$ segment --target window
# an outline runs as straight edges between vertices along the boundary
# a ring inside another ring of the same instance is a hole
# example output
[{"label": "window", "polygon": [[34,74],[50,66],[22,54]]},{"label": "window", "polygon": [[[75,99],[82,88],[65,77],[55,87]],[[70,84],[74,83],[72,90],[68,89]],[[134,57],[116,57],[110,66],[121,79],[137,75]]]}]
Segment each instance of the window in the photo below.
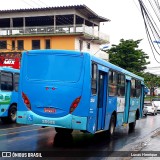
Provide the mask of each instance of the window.
[{"label": "window", "polygon": [[131,97],[140,97],[141,95],[141,82],[138,80],[132,79],[131,82]]},{"label": "window", "polygon": [[87,49],[90,49],[90,43],[87,43]]},{"label": "window", "polygon": [[1,90],[12,91],[13,91],[13,74],[8,72],[3,72],[2,70],[1,75]]},{"label": "window", "polygon": [[97,92],[97,65],[93,63],[92,64],[92,85],[91,83],[92,94],[96,94]]},{"label": "window", "polygon": [[136,97],[136,88],[135,84],[136,80],[135,79],[131,79],[131,97]]},{"label": "window", "polygon": [[[28,60],[26,63],[25,67],[27,67],[27,71],[26,76],[27,76],[29,80],[34,80],[51,81],[66,82],[71,83],[75,83],[79,81],[81,77],[81,74],[83,70],[83,62],[84,58],[83,55],[77,56],[73,56],[71,59],[71,56],[66,56],[59,54],[60,55],[50,54],[40,54],[37,56],[28,56]],[[38,60],[39,64],[34,62]],[[34,64],[34,68],[32,65],[29,64]]]},{"label": "window", "polygon": [[12,40],[12,50],[15,50],[15,42],[16,41]]},{"label": "window", "polygon": [[117,88],[118,74],[117,72],[113,71],[110,70],[109,73],[109,96],[116,96],[117,94]]},{"label": "window", "polygon": [[0,49],[7,49],[7,41],[0,41]]},{"label": "window", "polygon": [[141,95],[141,81],[136,80],[136,97],[140,97]]},{"label": "window", "polygon": [[24,50],[24,41],[22,40],[18,40],[17,42],[18,50]]},{"label": "window", "polygon": [[32,40],[32,48],[33,50],[40,49],[40,40]]},{"label": "window", "polygon": [[50,39],[48,39],[45,41],[45,45],[46,49],[50,49]]},{"label": "window", "polygon": [[125,75],[121,74],[123,73],[118,73],[118,85],[117,83],[118,91],[117,89],[118,96],[124,96],[125,94]]},{"label": "window", "polygon": [[16,73],[14,75],[14,89],[17,93],[18,89],[19,79],[19,75],[20,74]]}]

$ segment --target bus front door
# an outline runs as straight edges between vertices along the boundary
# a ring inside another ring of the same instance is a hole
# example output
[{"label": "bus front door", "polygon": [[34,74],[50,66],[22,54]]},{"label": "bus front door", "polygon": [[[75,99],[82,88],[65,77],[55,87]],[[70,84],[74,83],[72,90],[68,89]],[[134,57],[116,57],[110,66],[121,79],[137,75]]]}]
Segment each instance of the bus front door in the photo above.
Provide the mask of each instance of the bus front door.
[{"label": "bus front door", "polygon": [[97,131],[99,130],[103,130],[105,125],[105,121],[106,107],[105,109],[106,103],[106,93],[107,87],[106,89],[107,85],[106,86],[107,82],[107,73],[102,71],[99,71],[98,86],[98,96],[97,111]]}]

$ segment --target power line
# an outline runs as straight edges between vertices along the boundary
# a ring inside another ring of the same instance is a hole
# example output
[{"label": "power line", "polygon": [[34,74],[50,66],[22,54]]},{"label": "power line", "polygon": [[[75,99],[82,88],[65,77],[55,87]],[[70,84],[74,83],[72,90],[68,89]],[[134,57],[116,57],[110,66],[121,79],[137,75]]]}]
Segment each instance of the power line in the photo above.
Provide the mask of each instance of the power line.
[{"label": "power line", "polygon": [[[61,18],[61,21],[57,19],[57,23],[58,22],[63,25],[65,25],[67,21],[68,24],[68,22],[72,23],[72,21],[61,15],[63,18],[62,20]],[[33,0],[30,0],[35,4],[39,6],[38,7],[42,8],[45,7],[41,5]],[[34,8],[35,8],[35,6],[31,5],[24,0],[23,1],[23,2]],[[46,14],[44,14],[44,16],[48,16],[49,18],[53,19],[53,17]],[[48,6],[48,5],[40,0],[37,0],[40,2],[47,6]]]},{"label": "power line", "polygon": [[29,3],[24,0],[22,0],[25,4],[29,5],[29,6],[34,8],[35,7],[29,4]]},{"label": "power line", "polygon": [[[159,28],[157,24],[158,21],[158,23],[160,22],[159,11],[160,11],[159,8],[159,4],[158,0],[151,3],[149,0],[149,6],[151,6],[147,8],[147,5],[144,4],[142,0],[138,0],[141,10],[141,12],[144,22],[146,32],[149,44],[152,51],[153,56],[155,60],[159,63],[160,63],[157,59],[156,56],[156,54],[160,55],[160,52],[156,49],[158,48],[160,51],[160,47],[159,44],[154,44],[153,41],[159,39],[160,41],[160,32]],[[149,11],[149,8],[153,9],[152,10],[152,15]],[[146,4],[148,3],[145,0]],[[153,17],[154,15],[154,19]],[[156,47],[157,45],[157,48]]]},{"label": "power line", "polygon": [[49,7],[47,4],[40,0],[37,0],[46,6]]},{"label": "power line", "polygon": [[42,6],[33,0],[29,0],[40,7],[42,7]]},{"label": "power line", "polygon": [[133,1],[135,5],[139,11],[140,12],[141,12],[140,8],[138,6],[135,1],[136,0],[133,0]]}]

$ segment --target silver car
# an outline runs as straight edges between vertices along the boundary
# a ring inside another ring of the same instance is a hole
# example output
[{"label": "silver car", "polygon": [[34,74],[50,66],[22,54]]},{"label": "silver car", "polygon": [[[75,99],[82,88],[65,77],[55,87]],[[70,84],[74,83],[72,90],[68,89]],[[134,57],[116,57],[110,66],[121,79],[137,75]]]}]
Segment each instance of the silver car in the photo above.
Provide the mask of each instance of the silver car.
[{"label": "silver car", "polygon": [[147,117],[148,112],[147,108],[144,107],[143,110],[143,116]]},{"label": "silver car", "polygon": [[157,107],[152,103],[144,103],[144,109],[147,109],[148,113],[155,115],[157,115]]},{"label": "silver car", "polygon": [[160,98],[154,98],[153,100],[152,98],[152,103],[153,103],[156,108],[157,106],[157,111],[160,111]]}]

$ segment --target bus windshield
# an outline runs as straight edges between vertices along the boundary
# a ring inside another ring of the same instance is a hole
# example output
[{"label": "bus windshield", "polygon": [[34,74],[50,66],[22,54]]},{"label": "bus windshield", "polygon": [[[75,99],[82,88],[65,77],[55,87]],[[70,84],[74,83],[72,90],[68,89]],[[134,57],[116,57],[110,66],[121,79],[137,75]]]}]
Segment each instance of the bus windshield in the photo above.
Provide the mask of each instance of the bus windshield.
[{"label": "bus windshield", "polygon": [[43,81],[47,80],[69,82],[77,82],[80,78],[83,62],[83,55],[77,55],[73,56],[72,54],[72,58],[68,55],[58,55],[50,54],[48,55],[42,54],[40,55],[28,55],[27,60],[26,66],[27,70],[27,77],[31,80],[43,80]]}]

